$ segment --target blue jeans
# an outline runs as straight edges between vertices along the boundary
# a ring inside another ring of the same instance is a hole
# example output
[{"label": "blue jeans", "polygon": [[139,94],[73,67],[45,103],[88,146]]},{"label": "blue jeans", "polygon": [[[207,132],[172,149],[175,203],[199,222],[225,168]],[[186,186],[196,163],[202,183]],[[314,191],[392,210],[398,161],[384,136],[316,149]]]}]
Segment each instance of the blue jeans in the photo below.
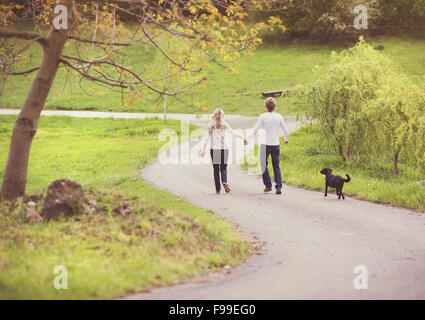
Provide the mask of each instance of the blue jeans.
[{"label": "blue jeans", "polygon": [[214,172],[214,179],[215,183],[216,191],[219,192],[221,188],[220,179],[220,174],[221,176],[221,180],[222,184],[227,183],[227,165],[229,154],[229,150],[225,149],[210,149],[210,153],[212,160]]},{"label": "blue jeans", "polygon": [[282,181],[281,172],[279,164],[280,163],[279,159],[280,153],[280,145],[275,146],[265,145],[262,144],[260,150],[260,163],[262,171],[262,176],[264,185],[268,188],[272,188],[272,183],[267,165],[268,165],[268,158],[270,154],[271,156],[276,185],[276,189],[282,189]]}]

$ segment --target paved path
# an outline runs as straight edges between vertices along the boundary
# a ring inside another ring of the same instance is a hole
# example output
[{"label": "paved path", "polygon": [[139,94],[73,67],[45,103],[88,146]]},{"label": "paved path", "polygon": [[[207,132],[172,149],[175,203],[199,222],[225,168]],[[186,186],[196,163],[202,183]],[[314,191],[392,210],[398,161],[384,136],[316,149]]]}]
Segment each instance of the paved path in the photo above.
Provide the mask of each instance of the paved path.
[{"label": "paved path", "polygon": [[[87,111],[54,110],[42,110],[42,116],[66,116],[82,118],[108,118],[131,119],[159,118],[163,120],[164,116],[162,113],[127,113],[109,112]],[[181,114],[171,113],[166,115],[167,120],[168,119],[189,121],[193,124],[202,126],[211,119],[211,115],[205,114]],[[227,115],[226,119],[233,120],[233,124],[239,127],[240,124],[249,121],[252,123],[254,117],[249,117],[234,115]],[[0,109],[0,115],[18,115],[21,111],[17,109]]]}]

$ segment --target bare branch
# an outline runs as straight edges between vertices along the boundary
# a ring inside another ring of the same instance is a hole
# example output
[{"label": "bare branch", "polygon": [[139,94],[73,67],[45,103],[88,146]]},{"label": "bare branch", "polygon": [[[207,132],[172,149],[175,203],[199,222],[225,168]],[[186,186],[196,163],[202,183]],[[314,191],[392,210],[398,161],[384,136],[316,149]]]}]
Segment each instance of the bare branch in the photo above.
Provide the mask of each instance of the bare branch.
[{"label": "bare branch", "polygon": [[101,57],[103,58],[99,58],[89,61],[90,60],[85,60],[74,56],[66,55],[61,56],[68,59],[71,59],[85,64],[85,66],[80,66],[79,69],[82,69],[88,67],[88,66],[93,64],[108,63],[106,60],[107,56]]},{"label": "bare branch", "polygon": [[68,39],[76,40],[77,41],[82,42],[95,44],[104,45],[111,46],[109,45],[122,46],[129,46],[132,44],[128,43],[109,43],[105,42],[97,41],[86,39],[84,39],[72,36],[69,36]]},{"label": "bare branch", "polygon": [[[193,35],[183,32],[181,32],[170,27],[158,21],[150,15],[149,14],[148,20],[156,25],[157,25],[171,34],[175,36],[177,36],[191,39],[195,39],[197,38]],[[206,40],[208,39],[204,39],[202,40]]]},{"label": "bare branch", "polygon": [[99,58],[91,61],[68,55],[63,55],[64,58],[70,59],[85,64],[84,66],[74,66],[79,68],[80,69],[88,67],[89,65],[96,64],[108,64],[115,67],[123,70],[133,74],[137,79],[140,79],[139,83],[147,83],[165,80],[175,75],[174,73],[169,74],[164,76],[152,79],[141,79],[140,76],[125,68],[112,62],[105,60],[105,57]]},{"label": "bare branch", "polygon": [[60,59],[59,61],[63,63],[79,73],[81,75],[84,77],[96,82],[99,82],[109,86],[119,87],[123,88],[127,88],[128,87],[124,85],[120,83],[120,84],[108,82],[98,78],[90,75],[90,74],[82,72],[80,68],[77,67],[79,66],[74,66],[73,64],[68,61],[64,59]]},{"label": "bare branch", "polygon": [[[96,10],[95,25],[93,34],[93,38],[92,41],[96,41],[96,37],[98,25],[98,22],[99,8],[98,4],[96,4]],[[91,55],[94,56],[94,42],[92,42],[91,47]]]},{"label": "bare branch", "polygon": [[10,75],[15,76],[19,75],[23,75],[31,73],[38,70],[41,67],[37,66],[39,67],[36,67],[23,71],[18,72],[2,70],[3,71],[7,74]]},{"label": "bare branch", "polygon": [[44,46],[47,44],[46,40],[44,37],[37,33],[33,33],[20,31],[14,31],[0,30],[0,38],[15,38],[25,40],[33,40],[38,42]]},{"label": "bare branch", "polygon": [[185,68],[182,64],[179,63],[174,60],[164,52],[164,51],[153,39],[148,33],[145,28],[142,28],[143,33],[144,33],[149,40],[169,61],[175,65],[179,67],[183,70],[192,72],[199,73],[202,69],[203,68],[196,69],[198,70],[193,70]]},{"label": "bare branch", "polygon": [[[91,75],[86,72],[81,71],[83,68],[80,66],[76,66],[64,59],[59,60],[62,62],[78,72],[78,73],[87,78],[91,80],[96,81],[118,87],[127,88],[132,85],[141,84],[145,86],[151,90],[159,94],[164,95],[175,96],[185,92],[191,89],[207,79],[203,78],[192,84],[184,88],[178,90],[174,92],[163,91],[152,86],[149,82],[144,80],[138,75],[134,72],[128,69],[113,62],[104,60],[100,61],[92,60],[94,61],[89,61],[85,60],[75,57],[64,55],[63,58],[73,59],[79,62],[89,64],[107,64],[127,73],[134,77],[138,81],[119,80],[111,78],[107,76],[103,73],[98,70],[92,70],[102,76],[105,80],[95,77]],[[84,68],[88,68],[85,65]]]}]

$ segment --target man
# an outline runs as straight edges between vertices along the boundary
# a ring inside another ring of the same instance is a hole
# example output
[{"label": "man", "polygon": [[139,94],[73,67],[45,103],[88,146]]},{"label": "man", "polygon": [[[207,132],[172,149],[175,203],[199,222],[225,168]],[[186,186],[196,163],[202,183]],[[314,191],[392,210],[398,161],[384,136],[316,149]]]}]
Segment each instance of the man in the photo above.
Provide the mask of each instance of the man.
[{"label": "man", "polygon": [[[272,184],[267,165],[269,155],[271,155],[276,187],[276,194],[281,194],[282,184],[281,172],[279,164],[280,146],[279,137],[281,136],[279,129],[283,130],[285,144],[288,144],[288,129],[281,115],[274,112],[276,106],[276,102],[274,98],[266,98],[265,105],[267,112],[260,115],[252,133],[248,136],[247,141],[251,140],[253,136],[257,133],[259,129],[265,129],[265,141],[261,141],[260,156],[260,161],[261,165],[263,182],[265,186],[264,192],[269,193],[272,189]],[[246,140],[245,145],[248,143]]]}]

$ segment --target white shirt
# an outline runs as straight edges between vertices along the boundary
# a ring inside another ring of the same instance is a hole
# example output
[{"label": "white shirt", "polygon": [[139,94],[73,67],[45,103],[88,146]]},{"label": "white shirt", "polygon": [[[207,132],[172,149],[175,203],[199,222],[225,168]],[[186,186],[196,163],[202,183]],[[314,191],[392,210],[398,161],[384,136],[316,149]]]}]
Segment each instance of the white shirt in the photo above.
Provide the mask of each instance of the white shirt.
[{"label": "white shirt", "polygon": [[208,138],[210,138],[210,149],[229,149],[229,136],[232,135],[239,137],[243,139],[244,138],[240,135],[234,132],[231,127],[227,122],[223,121],[223,128],[218,129],[212,128],[212,123],[209,124],[207,128],[207,132],[203,140],[204,140],[204,145],[205,147],[208,142]]},{"label": "white shirt", "polygon": [[247,139],[248,141],[252,139],[253,136],[257,133],[259,129],[265,129],[265,140],[261,143],[272,146],[276,146],[280,144],[279,139],[280,135],[281,136],[279,128],[283,131],[284,138],[286,143],[288,140],[288,130],[285,122],[280,114],[273,112],[267,112],[260,115],[256,124],[253,130]]}]

